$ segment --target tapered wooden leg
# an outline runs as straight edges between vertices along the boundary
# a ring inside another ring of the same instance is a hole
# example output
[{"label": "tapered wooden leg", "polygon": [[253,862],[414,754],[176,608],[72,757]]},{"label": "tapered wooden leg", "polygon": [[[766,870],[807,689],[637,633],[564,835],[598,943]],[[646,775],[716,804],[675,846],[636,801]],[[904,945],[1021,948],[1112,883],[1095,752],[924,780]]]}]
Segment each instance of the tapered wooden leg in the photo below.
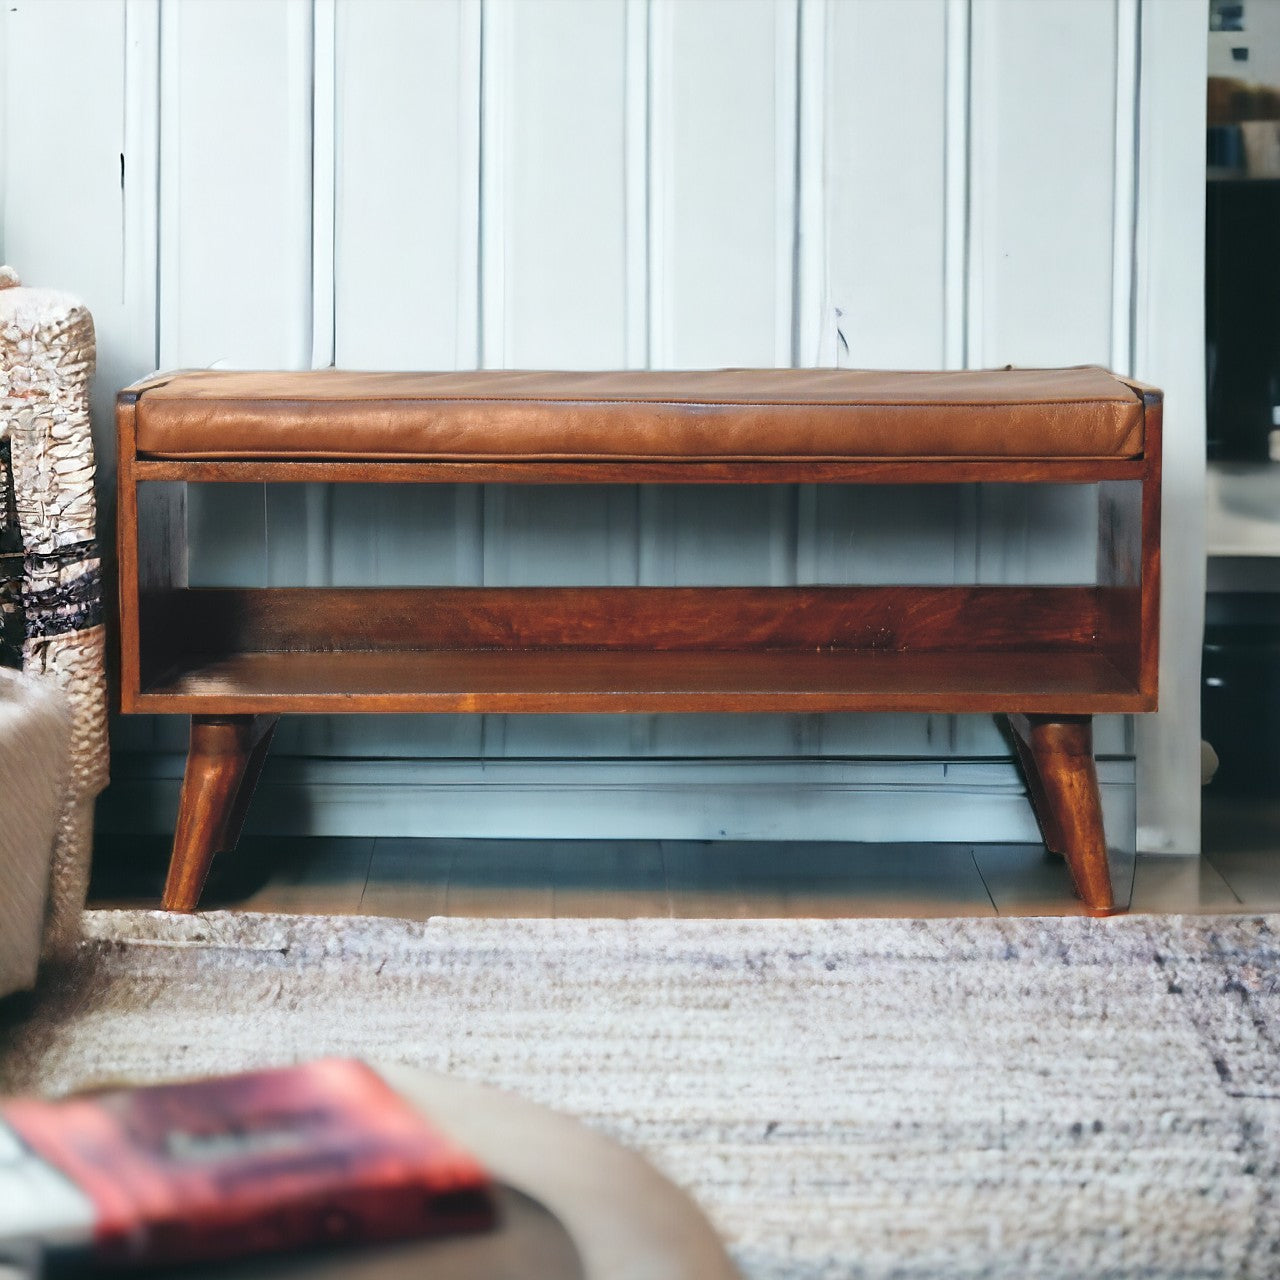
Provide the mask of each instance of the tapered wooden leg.
[{"label": "tapered wooden leg", "polygon": [[[248,792],[242,804],[246,809],[256,781],[256,771],[251,771],[250,762],[263,739],[269,738],[275,717],[235,716],[216,717],[192,716],[188,754],[170,863],[162,900],[166,911],[192,911],[196,908],[215,854],[225,847],[229,835],[238,836],[243,817],[239,801],[242,789]],[[261,758],[257,759],[256,770],[261,769]]]},{"label": "tapered wooden leg", "polygon": [[1110,915],[1119,910],[1113,897],[1092,742],[1091,716],[1061,717],[1010,715],[1008,719],[1027,775],[1028,787],[1048,848],[1057,843],[1066,859],[1077,892],[1091,915]]},{"label": "tapered wooden leg", "polygon": [[1028,795],[1046,848],[1049,852],[1059,855],[1064,855],[1064,841],[1054,813],[1050,805],[1032,750],[1027,741],[1015,727],[1012,733]]},{"label": "tapered wooden leg", "polygon": [[216,852],[233,852],[238,845],[248,810],[256,790],[278,721],[278,716],[254,716],[253,733],[256,739],[246,762],[241,781]]}]

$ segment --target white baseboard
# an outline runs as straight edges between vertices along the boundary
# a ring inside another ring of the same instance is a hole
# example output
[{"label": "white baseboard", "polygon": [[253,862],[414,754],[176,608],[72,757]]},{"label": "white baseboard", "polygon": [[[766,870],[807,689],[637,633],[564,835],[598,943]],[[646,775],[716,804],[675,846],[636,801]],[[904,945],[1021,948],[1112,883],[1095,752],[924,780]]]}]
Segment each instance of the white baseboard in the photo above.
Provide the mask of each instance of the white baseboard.
[{"label": "white baseboard", "polygon": [[[302,835],[427,836],[458,838],[587,838],[980,842],[1034,842],[1038,835],[1018,772],[1010,761],[770,759],[698,760],[326,759],[285,757],[270,760],[249,817],[249,832]],[[127,755],[114,762],[114,780],[99,805],[98,825],[111,833],[172,831],[183,764],[180,755]],[[1120,757],[1098,761],[1109,839],[1115,847],[1132,850],[1134,842],[1134,760]]]}]

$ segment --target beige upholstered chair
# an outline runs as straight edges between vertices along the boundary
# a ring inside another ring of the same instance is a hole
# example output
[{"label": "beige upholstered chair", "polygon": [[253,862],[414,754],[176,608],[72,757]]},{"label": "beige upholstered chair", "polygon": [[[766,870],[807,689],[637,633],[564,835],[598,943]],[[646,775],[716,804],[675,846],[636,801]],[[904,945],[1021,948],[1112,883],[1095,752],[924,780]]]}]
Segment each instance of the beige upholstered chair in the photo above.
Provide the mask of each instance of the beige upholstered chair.
[{"label": "beige upholstered chair", "polygon": [[39,677],[0,667],[0,884],[0,995],[33,985],[45,930],[51,871],[67,784],[71,737],[71,719],[67,698],[55,685]]}]

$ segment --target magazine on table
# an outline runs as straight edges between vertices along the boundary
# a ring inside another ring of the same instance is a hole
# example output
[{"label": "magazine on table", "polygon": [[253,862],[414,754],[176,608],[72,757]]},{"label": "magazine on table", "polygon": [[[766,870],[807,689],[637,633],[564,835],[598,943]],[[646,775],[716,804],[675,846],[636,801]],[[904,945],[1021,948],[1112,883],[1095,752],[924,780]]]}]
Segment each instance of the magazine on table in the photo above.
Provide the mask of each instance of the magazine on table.
[{"label": "magazine on table", "polygon": [[494,1186],[480,1163],[420,1113],[369,1067],[357,1061],[329,1059],[300,1066],[173,1084],[114,1089],[51,1101],[23,1098],[0,1100],[0,1279],[184,1264],[311,1248],[363,1244],[485,1230],[496,1223]]}]

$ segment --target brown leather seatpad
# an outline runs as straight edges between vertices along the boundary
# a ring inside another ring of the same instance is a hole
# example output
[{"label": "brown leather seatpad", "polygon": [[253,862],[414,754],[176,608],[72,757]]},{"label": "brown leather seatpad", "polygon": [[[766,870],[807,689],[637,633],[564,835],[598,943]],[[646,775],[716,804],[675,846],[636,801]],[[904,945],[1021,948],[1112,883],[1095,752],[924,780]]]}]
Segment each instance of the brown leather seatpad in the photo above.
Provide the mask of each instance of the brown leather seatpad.
[{"label": "brown leather seatpad", "polygon": [[615,460],[1102,459],[1141,457],[1143,450],[1143,406],[1140,391],[1102,368],[942,372],[890,372],[819,369],[744,369],[711,371],[559,372],[489,371],[433,373],[199,371],[176,374],[142,387],[137,406],[137,453],[167,459],[432,460]]}]

